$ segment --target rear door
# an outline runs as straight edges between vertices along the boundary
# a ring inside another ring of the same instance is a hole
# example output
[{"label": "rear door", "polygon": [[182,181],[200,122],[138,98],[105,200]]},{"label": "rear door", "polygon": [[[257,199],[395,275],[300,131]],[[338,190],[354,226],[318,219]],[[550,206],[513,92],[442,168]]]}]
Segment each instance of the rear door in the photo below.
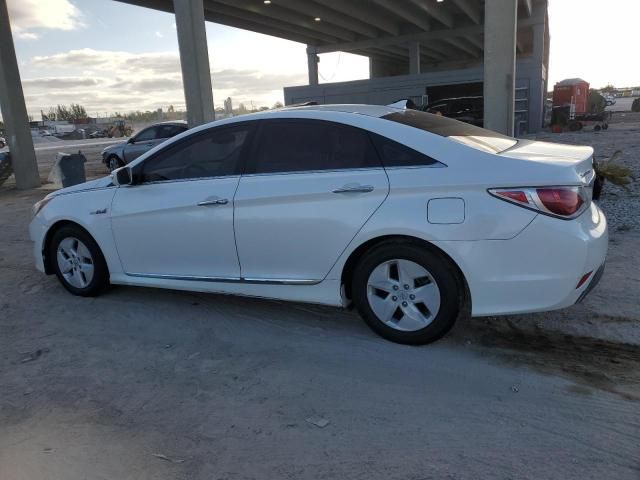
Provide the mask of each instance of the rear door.
[{"label": "rear door", "polygon": [[285,281],[319,281],[324,279],[339,256],[367,220],[386,198],[389,190],[388,179],[367,132],[347,125],[316,120],[276,119],[261,121],[253,151],[248,160],[247,169],[241,178],[235,198],[235,230],[242,277],[247,279]]}]

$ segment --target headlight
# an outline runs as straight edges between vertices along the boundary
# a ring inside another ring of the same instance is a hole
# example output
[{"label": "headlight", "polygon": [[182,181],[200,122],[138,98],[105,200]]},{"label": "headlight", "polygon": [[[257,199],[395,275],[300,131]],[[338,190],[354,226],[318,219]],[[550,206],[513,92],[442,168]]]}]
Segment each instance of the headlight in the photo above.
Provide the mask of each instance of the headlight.
[{"label": "headlight", "polygon": [[35,216],[55,197],[47,197],[42,200],[34,204],[33,209],[33,215]]}]

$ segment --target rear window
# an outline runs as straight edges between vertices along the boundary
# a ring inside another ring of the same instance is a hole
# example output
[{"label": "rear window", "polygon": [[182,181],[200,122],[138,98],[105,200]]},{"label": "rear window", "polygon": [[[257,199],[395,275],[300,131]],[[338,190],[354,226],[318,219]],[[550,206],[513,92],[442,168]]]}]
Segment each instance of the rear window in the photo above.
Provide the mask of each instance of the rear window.
[{"label": "rear window", "polygon": [[499,153],[513,147],[518,142],[514,138],[453,119],[415,110],[406,110],[385,115],[382,118],[409,126],[441,136],[446,137],[473,148],[491,153]]}]

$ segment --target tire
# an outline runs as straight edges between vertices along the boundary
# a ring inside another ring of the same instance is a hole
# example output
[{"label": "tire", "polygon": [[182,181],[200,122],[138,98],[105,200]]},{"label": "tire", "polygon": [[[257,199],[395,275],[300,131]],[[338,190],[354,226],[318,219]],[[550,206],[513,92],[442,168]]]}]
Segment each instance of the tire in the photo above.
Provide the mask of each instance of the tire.
[{"label": "tire", "polygon": [[453,326],[461,309],[464,289],[455,272],[455,268],[447,258],[436,249],[408,242],[388,242],[376,246],[361,259],[354,270],[352,285],[353,300],[357,310],[369,327],[381,336],[393,342],[410,345],[420,345],[433,342],[445,335]]},{"label": "tire", "polygon": [[599,125],[595,125],[594,127],[594,131],[598,132],[599,131],[601,130],[601,126]]},{"label": "tire", "polygon": [[124,166],[124,164],[116,155],[112,155],[107,158],[107,168],[108,168],[110,172],[114,170],[123,166]]},{"label": "tire", "polygon": [[69,225],[61,228],[54,233],[49,247],[48,256],[58,279],[69,292],[75,295],[86,297],[96,296],[103,292],[109,285],[109,272],[103,254],[94,239],[84,230],[76,226]]}]

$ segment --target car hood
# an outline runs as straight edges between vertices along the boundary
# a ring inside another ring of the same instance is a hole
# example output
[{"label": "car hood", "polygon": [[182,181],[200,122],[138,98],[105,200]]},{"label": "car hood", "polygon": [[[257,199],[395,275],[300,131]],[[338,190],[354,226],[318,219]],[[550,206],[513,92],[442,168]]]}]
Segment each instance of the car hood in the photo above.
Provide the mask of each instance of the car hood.
[{"label": "car hood", "polygon": [[106,176],[101,178],[89,181],[79,184],[64,188],[51,193],[45,198],[51,198],[56,196],[99,189],[106,188],[114,186],[112,180],[110,176]]},{"label": "car hood", "polygon": [[111,152],[122,149],[126,144],[128,142],[122,142],[118,143],[111,145],[108,146],[102,150],[102,153]]}]

